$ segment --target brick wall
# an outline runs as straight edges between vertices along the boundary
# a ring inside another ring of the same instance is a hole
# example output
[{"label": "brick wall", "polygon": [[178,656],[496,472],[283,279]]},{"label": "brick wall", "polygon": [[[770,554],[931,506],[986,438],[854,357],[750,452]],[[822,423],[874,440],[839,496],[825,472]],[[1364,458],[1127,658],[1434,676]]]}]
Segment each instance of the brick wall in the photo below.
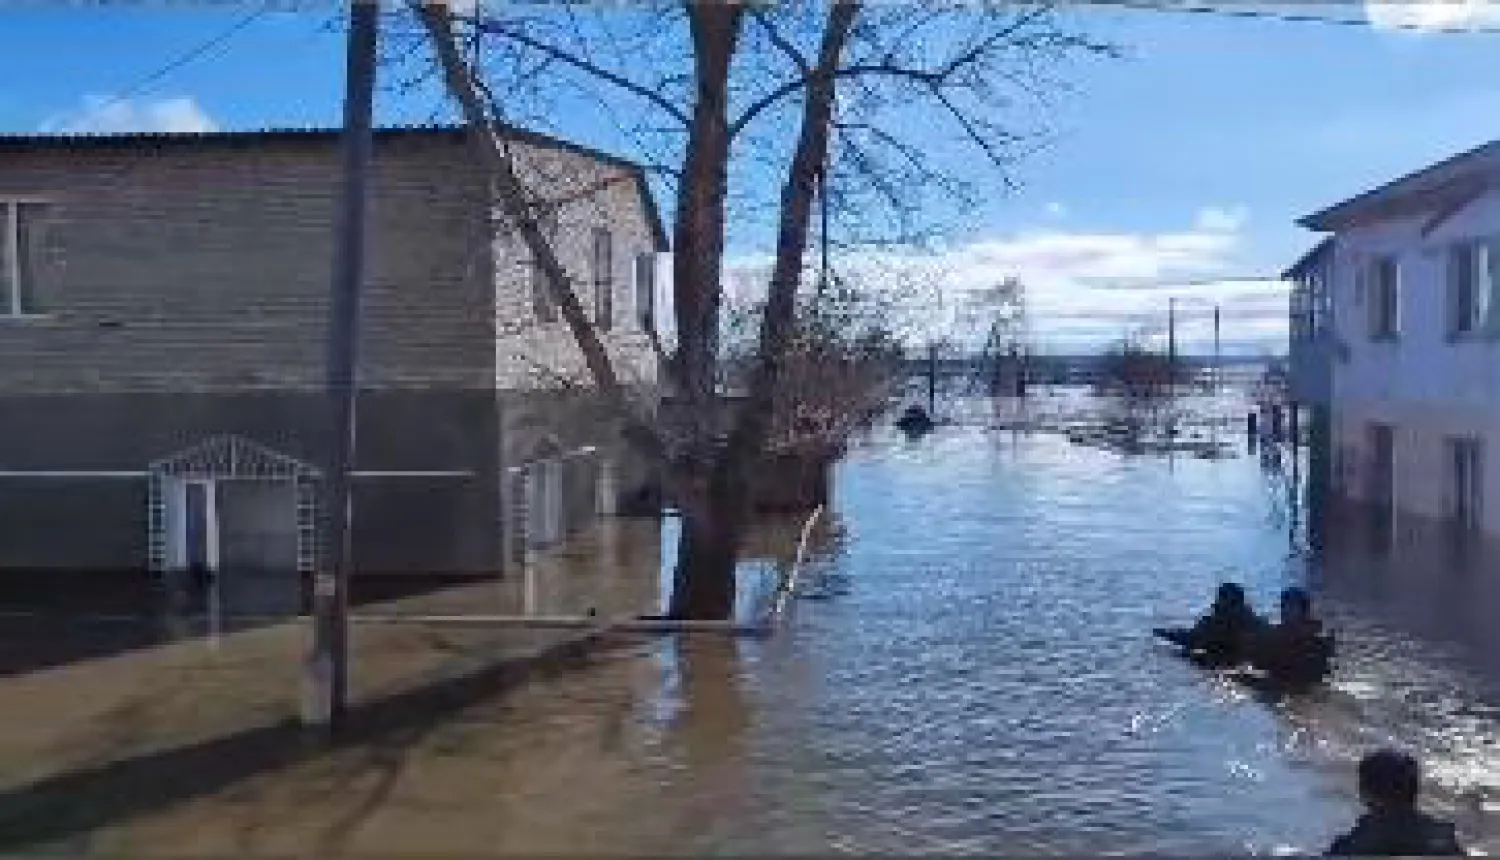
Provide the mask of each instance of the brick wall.
[{"label": "brick wall", "polygon": [[[83,391],[180,391],[315,387],[321,384],[335,207],[339,184],[337,139],[333,135],[209,136],[0,147],[0,197],[43,198],[51,203],[39,272],[43,318],[0,319],[0,393]],[[571,338],[561,324],[533,326],[529,255],[493,216],[493,199],[462,134],[411,131],[378,136],[372,175],[368,275],[363,324],[362,377],[373,387],[551,387],[554,368],[566,374],[579,368]],[[628,380],[653,382],[649,346],[634,319],[634,256],[655,246],[650,219],[633,171],[560,146],[518,148],[526,177],[539,197],[560,202],[558,250],[592,308],[592,227],[607,226],[614,237],[613,276],[616,325],[607,340]]]},{"label": "brick wall", "polygon": [[[0,152],[0,194],[41,197],[53,201],[40,273],[44,319],[0,319],[0,392],[104,390],[186,390],[307,387],[321,382],[338,160],[333,137],[257,144],[170,142]],[[415,138],[381,140],[373,169],[363,371],[370,385],[485,385],[489,376],[491,327],[481,310],[489,303],[483,189],[459,140]]]}]

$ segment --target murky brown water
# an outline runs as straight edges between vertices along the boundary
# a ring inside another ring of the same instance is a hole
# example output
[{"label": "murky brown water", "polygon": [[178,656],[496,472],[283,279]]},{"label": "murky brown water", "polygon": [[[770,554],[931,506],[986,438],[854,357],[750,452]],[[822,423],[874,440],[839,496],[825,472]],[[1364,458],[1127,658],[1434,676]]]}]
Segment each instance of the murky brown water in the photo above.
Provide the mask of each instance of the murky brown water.
[{"label": "murky brown water", "polygon": [[[1437,781],[1431,802],[1457,816],[1477,845],[1488,841],[1481,798],[1500,783],[1500,720],[1482,676],[1455,646],[1413,641],[1397,596],[1361,594],[1362,561],[1310,574],[1348,649],[1334,689],[1324,696],[1277,706],[1261,701],[1172,659],[1145,634],[1151,626],[1189,619],[1221,578],[1238,578],[1267,606],[1283,585],[1307,581],[1309,567],[1288,541],[1285,498],[1253,457],[1224,462],[1121,458],[1056,440],[953,427],[915,444],[881,437],[850,457],[839,478],[838,551],[810,571],[832,580],[823,600],[798,601],[785,634],[769,641],[658,643],[517,694],[504,707],[516,754],[504,766],[516,778],[506,802],[525,814],[506,842],[537,850],[600,847],[626,852],[665,850],[723,853],[763,851],[1114,853],[1319,852],[1357,811],[1351,783],[1353,760],[1371,744],[1391,740],[1422,749]],[[563,755],[571,775],[543,764]]]},{"label": "murky brown water", "polygon": [[[305,826],[333,849],[645,854],[859,853],[1158,853],[1317,852],[1356,815],[1352,763],[1372,744],[1394,742],[1420,749],[1432,775],[1431,804],[1457,819],[1475,846],[1500,847],[1490,803],[1500,796],[1500,636],[1492,622],[1500,588],[1482,564],[1455,564],[1411,546],[1369,555],[1365,541],[1343,531],[1328,559],[1311,563],[1292,538],[1285,486],[1251,457],[1219,462],[1122,457],[1045,437],[967,427],[948,427],[917,443],[879,432],[841,466],[834,521],[816,538],[805,591],[775,638],[732,641],[705,635],[629,643],[588,664],[444,715],[407,748],[376,751],[400,763],[371,804],[331,837],[329,799],[362,790],[321,758],[306,774],[269,773],[192,807],[144,821],[127,846],[176,844],[194,824],[254,812],[265,847]],[[1263,606],[1287,583],[1309,583],[1342,638],[1344,655],[1332,690],[1297,702],[1270,704],[1180,662],[1152,641],[1150,627],[1189,620],[1225,578],[1240,579]],[[577,611],[594,601],[567,567],[534,571],[542,611]],[[621,544],[572,561],[581,570],[654,566],[658,553]],[[752,555],[786,554],[798,530],[792,522],[758,535]],[[764,591],[770,563],[746,564],[746,611]],[[458,611],[498,611],[509,603],[460,592]],[[640,572],[625,590],[641,600]]]}]

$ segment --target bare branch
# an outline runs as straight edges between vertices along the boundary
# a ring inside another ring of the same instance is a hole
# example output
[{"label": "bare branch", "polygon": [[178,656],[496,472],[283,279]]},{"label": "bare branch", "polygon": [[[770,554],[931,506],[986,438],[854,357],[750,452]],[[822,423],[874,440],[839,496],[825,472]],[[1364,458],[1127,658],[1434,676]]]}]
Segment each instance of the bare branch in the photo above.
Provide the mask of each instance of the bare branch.
[{"label": "bare branch", "polygon": [[780,31],[764,9],[754,8],[751,12],[752,19],[756,21],[766,33],[768,40],[785,56],[789,59],[804,81],[811,75],[812,70],[808,63],[807,59],[795,45],[790,42]]},{"label": "bare branch", "polygon": [[685,125],[689,122],[687,115],[676,105],[659,92],[547,42],[537,39],[511,28],[504,27],[494,22],[485,20],[474,20],[474,26],[483,32],[515,42],[551,57],[634,95],[652,104]]},{"label": "bare branch", "polygon": [[478,153],[494,179],[504,209],[543,272],[553,298],[584,357],[585,364],[607,402],[624,421],[627,438],[647,457],[665,467],[670,461],[663,439],[636,414],[593,324],[587,318],[566,271],[539,226],[525,188],[515,169],[514,161],[498,139],[490,116],[482,103],[479,90],[459,53],[447,4],[441,0],[409,0],[428,32],[443,68],[451,94],[457,99],[469,124]]}]

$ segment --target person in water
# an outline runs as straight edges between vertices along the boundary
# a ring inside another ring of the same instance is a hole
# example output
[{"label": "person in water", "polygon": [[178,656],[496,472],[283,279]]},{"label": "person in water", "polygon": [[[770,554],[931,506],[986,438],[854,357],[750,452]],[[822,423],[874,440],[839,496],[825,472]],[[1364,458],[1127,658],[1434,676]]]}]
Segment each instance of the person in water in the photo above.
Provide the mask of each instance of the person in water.
[{"label": "person in water", "polygon": [[1358,768],[1359,792],[1366,811],[1349,832],[1337,838],[1326,853],[1331,856],[1464,856],[1466,852],[1459,843],[1454,825],[1423,813],[1417,807],[1421,776],[1419,764],[1413,757],[1395,750],[1379,750],[1362,759]]},{"label": "person in water", "polygon": [[1322,623],[1313,616],[1310,595],[1303,589],[1293,587],[1281,593],[1279,622],[1265,630],[1256,642],[1253,663],[1276,681],[1294,685],[1309,685],[1323,680],[1331,669],[1331,643],[1324,631]]},{"label": "person in water", "polygon": [[1254,640],[1264,628],[1264,622],[1251,608],[1243,588],[1235,582],[1220,584],[1209,613],[1199,619],[1187,633],[1185,645],[1212,663],[1223,665],[1236,665],[1245,661],[1249,656]]}]

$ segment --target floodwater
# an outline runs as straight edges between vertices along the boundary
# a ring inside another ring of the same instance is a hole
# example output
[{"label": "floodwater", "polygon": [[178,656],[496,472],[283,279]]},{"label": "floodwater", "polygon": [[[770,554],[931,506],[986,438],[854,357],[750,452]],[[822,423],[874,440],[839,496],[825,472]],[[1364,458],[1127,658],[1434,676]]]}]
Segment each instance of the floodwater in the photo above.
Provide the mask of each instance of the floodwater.
[{"label": "floodwater", "polygon": [[[383,795],[411,816],[347,844],[558,854],[960,853],[1125,854],[1317,853],[1358,814],[1352,767],[1375,744],[1396,743],[1420,751],[1429,771],[1428,805],[1458,821],[1471,847],[1500,848],[1500,668],[1488,663],[1500,649],[1491,621],[1500,599],[1483,566],[1452,564],[1412,550],[1394,552],[1340,531],[1326,557],[1307,553],[1285,477],[1252,455],[1221,461],[1124,456],[1069,444],[1062,436],[998,431],[966,422],[914,442],[879,430],[841,463],[832,514],[812,536],[799,591],[776,636],[734,640],[712,634],[630,641],[586,664],[533,682],[446,719]],[[1286,584],[1308,584],[1340,636],[1342,655],[1332,689],[1301,699],[1272,703],[1185,664],[1151,638],[1150,627],[1186,622],[1202,609],[1219,580],[1237,579],[1267,608]],[[793,523],[757,536],[753,556],[788,556],[799,529]],[[776,564],[746,563],[743,606],[753,611]],[[287,808],[319,818],[319,801],[289,783]],[[635,566],[658,564],[655,551],[625,555]]]},{"label": "floodwater", "polygon": [[[1047,437],[952,426],[916,443],[882,435],[852,453],[838,476],[836,542],[805,571],[813,598],[796,602],[782,634],[767,641],[668,641],[532,688],[507,703],[505,730],[518,732],[498,779],[515,814],[507,843],[531,850],[749,852],[1316,853],[1357,814],[1352,765],[1371,745],[1392,742],[1421,750],[1433,777],[1428,804],[1458,819],[1473,847],[1491,845],[1489,797],[1500,784],[1500,709],[1459,645],[1421,645],[1402,624],[1399,595],[1357,597],[1362,564],[1314,566],[1299,548],[1283,478],[1267,474],[1255,456],[1225,461],[1121,457]],[[1177,660],[1148,636],[1150,627],[1187,621],[1228,577],[1240,580],[1265,607],[1285,585],[1312,583],[1346,646],[1333,690],[1303,700],[1269,703]],[[594,731],[584,773],[552,782],[546,762]]]}]

